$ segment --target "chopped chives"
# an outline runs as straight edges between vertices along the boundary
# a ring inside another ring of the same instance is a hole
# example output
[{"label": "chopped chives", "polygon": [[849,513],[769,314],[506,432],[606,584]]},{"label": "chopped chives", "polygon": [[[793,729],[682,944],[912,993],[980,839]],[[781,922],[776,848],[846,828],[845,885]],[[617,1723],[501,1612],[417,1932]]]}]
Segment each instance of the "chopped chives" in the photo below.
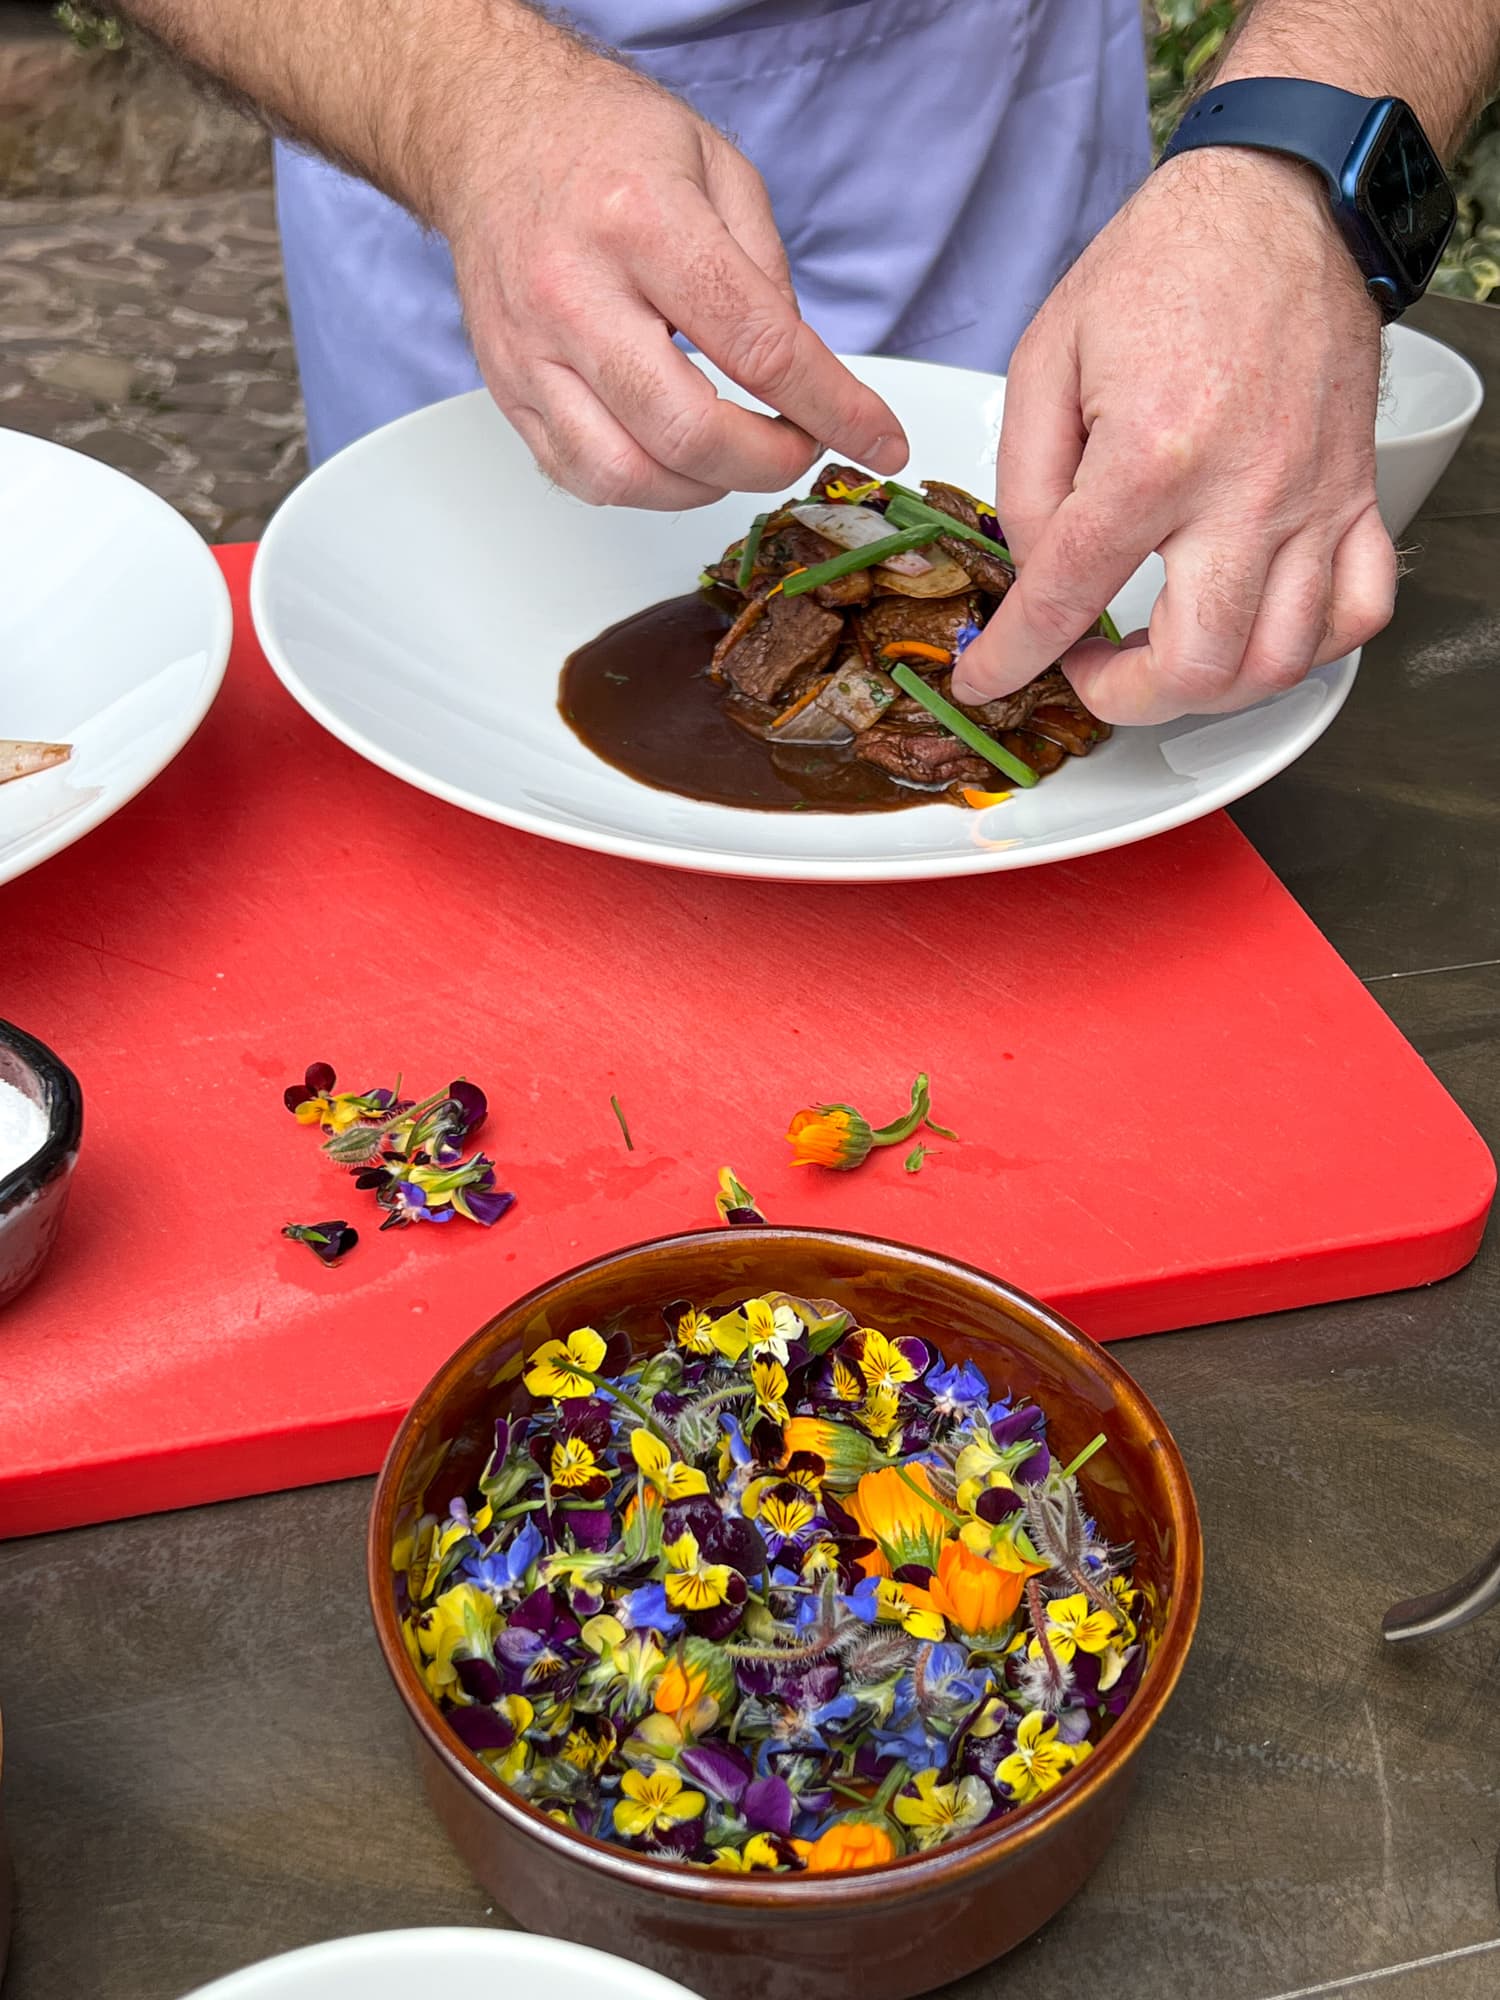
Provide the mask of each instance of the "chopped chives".
[{"label": "chopped chives", "polygon": [[1103,636],[1118,648],[1122,643],[1122,636],[1118,627],[1107,608],[1100,614],[1099,623]]},{"label": "chopped chives", "polygon": [[887,517],[913,526],[923,520],[939,525],[942,531],[980,546],[1008,563],[1012,561],[1009,551],[999,542],[933,506],[920,495],[888,479],[884,484],[891,497],[887,510]]},{"label": "chopped chives", "polygon": [[788,576],[780,587],[782,594],[788,598],[799,595],[859,570],[882,562],[895,555],[930,545],[941,531],[928,523],[906,529],[854,549],[845,550],[837,556]]},{"label": "chopped chives", "polygon": [[765,528],[771,517],[769,513],[761,513],[756,515],[744,542],[736,573],[736,587],[742,591],[747,590],[753,577],[755,565]]},{"label": "chopped chives", "polygon": [[903,662],[891,667],[891,677],[901,689],[929,711],[934,718],[975,752],[1024,788],[1036,786],[1038,774],[967,717]]}]

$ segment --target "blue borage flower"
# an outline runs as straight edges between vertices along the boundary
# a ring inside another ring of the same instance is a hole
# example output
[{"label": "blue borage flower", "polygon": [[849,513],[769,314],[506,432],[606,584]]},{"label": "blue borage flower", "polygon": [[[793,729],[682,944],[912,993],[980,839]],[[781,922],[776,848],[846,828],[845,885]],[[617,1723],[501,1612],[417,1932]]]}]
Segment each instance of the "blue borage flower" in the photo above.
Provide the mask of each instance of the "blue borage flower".
[{"label": "blue borage flower", "polygon": [[823,1871],[870,1865],[958,1838],[1061,1784],[1133,1695],[1149,1652],[1155,1609],[1080,1500],[1075,1466],[1054,1458],[1044,1411],[1024,1397],[998,1396],[973,1361],[855,1322],[834,1303],[773,1292],[760,1298],[674,1303],[663,1312],[662,1346],[641,1354],[616,1330],[579,1329],[547,1338],[524,1365],[520,1402],[496,1423],[493,1449],[475,1488],[415,1523],[393,1555],[408,1653],[456,1735],[508,1785],[557,1821],[629,1847],[731,1872]]}]

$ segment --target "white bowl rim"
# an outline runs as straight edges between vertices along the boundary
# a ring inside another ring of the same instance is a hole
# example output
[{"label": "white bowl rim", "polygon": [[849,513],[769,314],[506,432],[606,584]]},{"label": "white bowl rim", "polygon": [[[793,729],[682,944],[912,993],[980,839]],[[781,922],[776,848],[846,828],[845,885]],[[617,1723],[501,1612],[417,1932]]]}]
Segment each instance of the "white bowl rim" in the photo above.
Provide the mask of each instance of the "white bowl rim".
[{"label": "white bowl rim", "polygon": [[1485,391],[1483,378],[1468,358],[1447,342],[1421,329],[1397,323],[1388,330],[1393,344],[1415,342],[1424,347],[1437,350],[1453,364],[1457,373],[1467,379],[1468,395],[1463,408],[1453,416],[1433,425],[1380,440],[1380,449],[1386,451],[1412,447],[1447,438],[1456,431],[1466,431],[1473,423],[1484,403]]},{"label": "white bowl rim", "polygon": [[476,1926],[434,1926],[367,1932],[308,1945],[247,1965],[187,1994],[183,2000],[274,2000],[283,1979],[324,1967],[354,1970],[390,1965],[440,1971],[443,1955],[467,1956],[476,1950],[494,1959],[496,1970],[507,1964],[514,1970],[571,1968],[621,1989],[634,1988],[634,2000],[699,2000],[690,1990],[640,1964],[593,1948],[524,1931]]},{"label": "white bowl rim", "polygon": [[0,885],[24,875],[83,838],[130,803],[173,763],[204,721],[221,689],[234,637],[234,615],[228,584],[210,548],[183,514],[142,482],[81,450],[0,425],[0,438],[19,440],[21,451],[34,447],[38,454],[63,453],[88,465],[96,476],[131,488],[147,511],[169,525],[165,531],[195,552],[185,560],[197,566],[210,606],[210,620],[203,643],[207,667],[198,696],[180,717],[171,748],[154,769],[146,769],[121,792],[108,788],[88,806],[58,824],[52,831],[28,839],[17,866],[10,868],[0,862]]}]

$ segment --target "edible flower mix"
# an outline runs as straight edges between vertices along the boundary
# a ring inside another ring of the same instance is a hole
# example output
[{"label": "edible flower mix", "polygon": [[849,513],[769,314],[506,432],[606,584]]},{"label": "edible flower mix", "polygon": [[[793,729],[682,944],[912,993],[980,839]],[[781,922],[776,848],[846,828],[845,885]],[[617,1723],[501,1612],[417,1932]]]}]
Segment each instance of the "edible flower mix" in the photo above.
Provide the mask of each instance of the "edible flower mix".
[{"label": "edible flower mix", "polygon": [[668,1308],[666,1345],[642,1356],[621,1332],[582,1327],[535,1350],[475,1491],[416,1521],[393,1550],[398,1610],[409,1658],[452,1731],[512,1792],[563,1825],[638,1853],[734,1873],[829,1873],[886,1863],[970,1833],[1047,1794],[1081,1763],[1132,1698],[1146,1661],[1151,1595],[1086,1510],[1076,1476],[1103,1436],[1066,1466],[1053,1457],[1043,1408],[998,1394],[970,1361],[949,1362],[925,1341],[860,1325],[835,1303],[772,1292],[713,1315],[684,1300]]}]

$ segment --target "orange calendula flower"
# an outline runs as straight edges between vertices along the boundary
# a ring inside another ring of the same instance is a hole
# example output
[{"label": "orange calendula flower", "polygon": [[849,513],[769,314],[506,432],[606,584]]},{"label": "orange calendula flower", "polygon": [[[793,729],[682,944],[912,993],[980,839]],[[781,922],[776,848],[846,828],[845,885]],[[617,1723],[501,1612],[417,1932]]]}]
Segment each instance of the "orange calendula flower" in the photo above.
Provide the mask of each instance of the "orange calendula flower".
[{"label": "orange calendula flower", "polygon": [[897,1144],[909,1139],[928,1119],[930,1108],[929,1079],[921,1073],[912,1084],[909,1111],[892,1123],[875,1130],[856,1108],[846,1103],[822,1103],[796,1112],[786,1135],[796,1165],[810,1165],[837,1171],[849,1171],[863,1164],[873,1149]]},{"label": "orange calendula flower", "polygon": [[888,1863],[896,1857],[897,1849],[893,1835],[882,1825],[861,1819],[838,1821],[823,1832],[815,1842],[796,1841],[792,1844],[804,1860],[808,1873],[833,1873]]},{"label": "orange calendula flower", "polygon": [[1014,1616],[1024,1591],[1026,1571],[1004,1570],[955,1541],[944,1542],[930,1589],[931,1604],[963,1635],[982,1644],[999,1639]]},{"label": "orange calendula flower", "polygon": [[784,1465],[797,1453],[816,1455],[824,1464],[823,1483],[835,1493],[847,1492],[853,1489],[864,1475],[883,1463],[880,1453],[868,1437],[850,1425],[819,1417],[793,1416],[783,1425]]},{"label": "orange calendula flower", "polygon": [[[914,1563],[936,1571],[949,1524],[945,1511],[936,1503],[927,1466],[919,1463],[908,1467],[887,1466],[863,1475],[847,1503],[864,1533],[874,1539],[889,1571]],[[869,1571],[872,1559],[867,1557],[864,1564]],[[873,1573],[888,1573],[888,1569],[877,1569]]]},{"label": "orange calendula flower", "polygon": [[872,1150],[873,1136],[867,1121],[851,1106],[833,1104],[803,1109],[793,1117],[786,1136],[793,1151],[793,1164],[848,1172],[861,1165]]},{"label": "orange calendula flower", "polygon": [[653,1703],[657,1712],[669,1716],[685,1732],[689,1729],[704,1699],[709,1675],[705,1668],[686,1668],[678,1658],[671,1658],[656,1681],[653,1693]]}]

